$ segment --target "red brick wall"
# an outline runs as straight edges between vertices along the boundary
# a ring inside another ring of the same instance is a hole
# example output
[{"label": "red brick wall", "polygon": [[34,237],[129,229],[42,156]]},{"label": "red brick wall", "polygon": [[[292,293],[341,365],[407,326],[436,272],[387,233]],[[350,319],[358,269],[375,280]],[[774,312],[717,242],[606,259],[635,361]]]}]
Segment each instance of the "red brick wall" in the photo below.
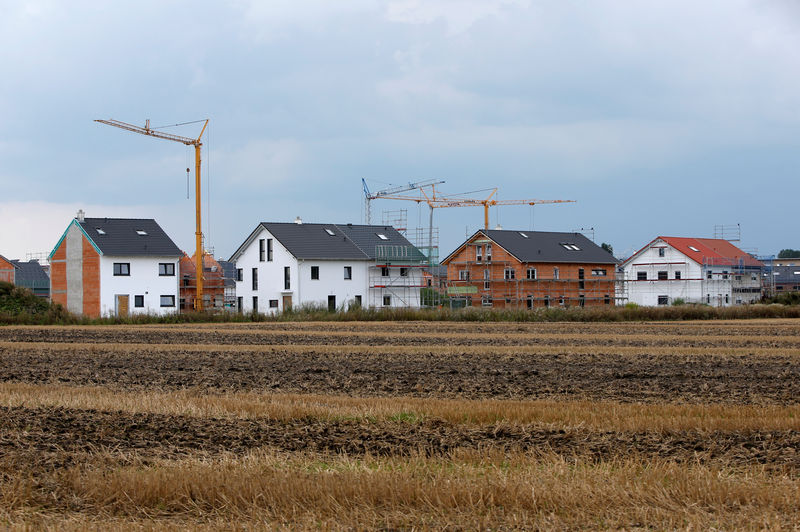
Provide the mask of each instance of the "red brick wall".
[{"label": "red brick wall", "polygon": [[8,282],[13,284],[15,281],[15,268],[11,263],[0,257],[0,281]]},{"label": "red brick wall", "polygon": [[83,312],[84,316],[96,317],[100,317],[100,255],[88,240],[84,234],[82,237],[82,258]]},{"label": "red brick wall", "polygon": [[[473,306],[482,306],[482,298],[489,296],[492,300],[492,307],[498,308],[513,307],[527,307],[527,298],[533,297],[532,307],[541,307],[545,305],[544,296],[550,296],[550,306],[558,306],[560,298],[564,297],[564,305],[575,306],[580,305],[580,296],[584,296],[584,306],[614,305],[615,269],[613,264],[541,263],[522,263],[493,242],[491,262],[476,263],[476,246],[468,245],[448,261],[448,282],[450,286],[475,286],[478,292],[470,295]],[[529,267],[536,268],[536,280],[527,281],[527,271]],[[484,287],[484,270],[490,270],[490,287],[487,291]],[[514,280],[505,281],[505,272],[507,268],[514,270]],[[584,268],[584,288],[580,290],[579,275],[579,268]],[[459,280],[461,270],[469,271],[469,282]],[[606,271],[606,276],[592,276],[592,269],[602,269]],[[554,280],[554,270],[557,266],[559,270],[559,280]],[[607,304],[605,295],[609,296]]]},{"label": "red brick wall", "polygon": [[51,301],[54,303],[59,303],[66,307],[67,302],[66,264],[66,239],[64,239],[54,253],[50,261],[50,269]]}]

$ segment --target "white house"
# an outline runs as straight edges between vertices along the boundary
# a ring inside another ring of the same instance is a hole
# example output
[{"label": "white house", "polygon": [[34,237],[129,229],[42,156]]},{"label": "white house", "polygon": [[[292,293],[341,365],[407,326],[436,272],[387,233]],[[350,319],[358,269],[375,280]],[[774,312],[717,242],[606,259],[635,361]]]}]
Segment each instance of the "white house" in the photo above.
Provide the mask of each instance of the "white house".
[{"label": "white house", "polygon": [[153,219],[86,218],[80,210],[77,217],[73,219],[49,256],[51,266],[50,285],[51,300],[62,304],[71,312],[94,317],[111,315],[120,316],[143,313],[164,314],[177,312],[179,293],[178,278],[179,262],[182,252]]},{"label": "white house", "polygon": [[703,303],[715,306],[726,306],[758,302],[761,297],[761,272],[763,264],[728,241],[721,239],[669,237],[659,236],[622,263],[624,294],[628,301],[646,306],[667,305],[679,299],[689,303]]},{"label": "white house", "polygon": [[252,232],[229,260],[237,265],[237,308],[242,312],[272,313],[307,304],[326,306],[330,310],[347,308],[353,305],[376,307],[409,307],[416,308],[420,306],[420,289],[423,285],[422,268],[426,265],[424,256],[404,237],[391,226],[303,223],[299,218],[293,223],[262,222]]}]

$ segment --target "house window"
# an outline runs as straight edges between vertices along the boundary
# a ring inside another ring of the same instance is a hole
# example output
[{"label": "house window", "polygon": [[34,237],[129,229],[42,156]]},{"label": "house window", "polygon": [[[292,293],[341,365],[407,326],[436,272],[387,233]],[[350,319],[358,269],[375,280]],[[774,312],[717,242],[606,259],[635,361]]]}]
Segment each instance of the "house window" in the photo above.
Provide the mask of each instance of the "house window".
[{"label": "house window", "polygon": [[384,277],[389,277],[390,273],[389,271],[389,267],[383,266],[385,267],[381,267],[381,276]]},{"label": "house window", "polygon": [[409,269],[405,267],[401,267],[400,270],[400,276],[403,277],[407,277]]},{"label": "house window", "polygon": [[584,295],[580,295],[579,298],[579,305],[580,307],[584,307],[585,305],[585,297]]},{"label": "house window", "polygon": [[580,290],[584,290],[585,288],[585,282],[584,280],[580,280],[579,282],[578,280],[578,289]]},{"label": "house window", "polygon": [[383,296],[383,306],[391,306],[391,295],[388,294]]},{"label": "house window", "polygon": [[469,270],[460,270],[459,273],[459,280],[466,281],[468,281],[470,277],[469,274]]},{"label": "house window", "polygon": [[578,271],[578,277],[581,281],[582,280],[585,278],[585,272],[584,268],[579,268]]},{"label": "house window", "polygon": [[482,261],[483,253],[483,246],[482,244],[476,246],[476,259],[477,263]]},{"label": "house window", "polygon": [[658,256],[661,257],[665,257],[665,248],[659,248],[658,251]]},{"label": "house window", "polygon": [[485,269],[483,273],[484,283],[484,290],[489,290],[490,288],[490,284],[491,272],[489,269]]},{"label": "house window", "polygon": [[355,295],[354,298],[354,302],[357,307],[361,307],[362,303],[362,296],[360,295]]},{"label": "house window", "polygon": [[252,299],[252,311],[255,313],[259,312],[258,311],[258,296],[253,296]]},{"label": "house window", "polygon": [[273,262],[273,239],[269,238],[268,240],[267,238],[267,261],[271,262],[272,260]]},{"label": "house window", "polygon": [[544,298],[544,307],[549,308],[550,306],[550,299],[549,295],[545,295]]},{"label": "house window", "polygon": [[175,276],[175,263],[159,263],[159,276]]},{"label": "house window", "polygon": [[506,268],[504,271],[504,278],[507,280],[511,280],[515,279],[515,270],[512,268]]},{"label": "house window", "polygon": [[637,280],[641,281],[646,280],[647,280],[647,272],[645,271],[638,271],[637,274]]},{"label": "house window", "polygon": [[710,298],[710,294],[707,294],[706,301],[707,304],[710,304],[711,302]]},{"label": "house window", "polygon": [[278,307],[278,303],[279,303],[277,299],[270,299],[269,302],[269,308],[273,309],[277,309]]},{"label": "house window", "polygon": [[239,313],[243,312],[243,298],[242,296],[238,296],[237,299],[237,310]]},{"label": "house window", "polygon": [[481,303],[483,307],[491,307],[492,305],[492,300],[490,296],[482,296]]},{"label": "house window", "polygon": [[241,268],[237,268],[236,271],[236,281],[243,281],[243,269]]},{"label": "house window", "polygon": [[143,308],[144,306],[144,295],[135,295],[134,298],[134,307],[139,308]]},{"label": "house window", "polygon": [[554,267],[553,274],[553,279],[558,280],[559,278],[559,269],[558,267]]},{"label": "house window", "polygon": [[266,249],[265,243],[265,239],[259,239],[259,261],[264,263],[265,259]]},{"label": "house window", "polygon": [[173,295],[160,295],[160,306],[163,307],[174,307],[175,305],[175,296]]},{"label": "house window", "polygon": [[723,270],[722,273],[722,279],[728,279],[728,272],[727,270]]},{"label": "house window", "polygon": [[311,280],[319,280],[319,266],[311,266],[310,275]]},{"label": "house window", "polygon": [[712,279],[712,271],[709,270],[707,273],[707,279],[710,280]]},{"label": "house window", "polygon": [[526,302],[527,309],[532,309],[533,307],[533,297],[532,295],[528,295]]},{"label": "house window", "polygon": [[608,294],[607,293],[604,297],[604,304],[606,305],[610,305],[610,295]]},{"label": "house window", "polygon": [[530,280],[535,280],[536,278],[536,268],[528,268],[526,274],[527,279]]},{"label": "house window", "polygon": [[113,276],[130,276],[130,263],[113,263]]},{"label": "house window", "polygon": [[289,291],[290,287],[290,268],[291,267],[288,266],[284,267],[284,289]]},{"label": "house window", "polygon": [[486,261],[491,261],[492,259],[492,245],[493,244],[489,243],[487,244],[486,245]]},{"label": "house window", "polygon": [[729,302],[729,294],[725,294],[725,303],[728,304]]},{"label": "house window", "polygon": [[675,271],[674,273],[674,277],[676,280],[680,280],[681,278],[681,272],[679,271]]},{"label": "house window", "polygon": [[668,278],[668,272],[666,271],[658,271],[658,280],[667,280]]},{"label": "house window", "polygon": [[657,304],[660,305],[668,305],[669,301],[669,297],[666,295],[659,295],[657,300]]},{"label": "house window", "polygon": [[252,268],[252,290],[257,290],[258,288],[258,269],[256,268]]},{"label": "house window", "polygon": [[559,304],[560,306],[564,306],[565,302],[564,296],[563,295],[559,297]]},{"label": "house window", "polygon": [[607,270],[605,269],[593,269],[592,272],[592,276],[606,276],[607,274]]},{"label": "house window", "polygon": [[344,279],[347,280],[351,280],[352,278],[352,267],[350,266],[344,266]]}]

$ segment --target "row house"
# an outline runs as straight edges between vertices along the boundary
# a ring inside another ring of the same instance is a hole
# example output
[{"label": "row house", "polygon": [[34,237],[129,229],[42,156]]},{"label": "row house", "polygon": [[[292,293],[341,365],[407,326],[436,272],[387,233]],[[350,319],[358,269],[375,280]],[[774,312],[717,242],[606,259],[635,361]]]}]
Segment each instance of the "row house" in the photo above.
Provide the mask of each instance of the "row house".
[{"label": "row house", "polygon": [[590,306],[615,304],[615,274],[617,259],[580,233],[501,230],[479,230],[442,261],[447,266],[448,294],[452,300],[467,306],[510,308],[526,308],[560,306]]},{"label": "row house", "polygon": [[52,301],[63,305],[71,312],[91,317],[110,316],[124,316],[141,313],[160,315],[177,312],[179,296],[178,276],[181,251],[153,219],[86,218],[81,210],[78,216],[72,220],[50,254],[50,292]]},{"label": "row house", "polygon": [[327,307],[331,311],[352,306],[419,308],[424,257],[404,236],[390,226],[306,223],[299,219],[292,223],[261,222],[228,260],[236,264],[237,277],[236,286],[237,308],[240,312],[276,313],[298,306],[310,305]]},{"label": "row house", "polygon": [[716,306],[725,306],[754,303],[761,299],[763,263],[724,239],[695,238],[659,236],[623,262],[621,266],[628,301],[647,306],[668,305],[679,299],[687,303],[701,303]]}]

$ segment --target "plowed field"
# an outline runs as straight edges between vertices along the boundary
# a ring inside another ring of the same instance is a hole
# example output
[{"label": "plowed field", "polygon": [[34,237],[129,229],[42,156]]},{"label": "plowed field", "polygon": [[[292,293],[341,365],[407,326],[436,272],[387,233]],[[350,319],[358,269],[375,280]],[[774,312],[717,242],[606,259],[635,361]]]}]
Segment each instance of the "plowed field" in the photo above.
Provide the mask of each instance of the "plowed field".
[{"label": "plowed field", "polygon": [[[238,521],[262,528],[276,525],[368,528],[421,526],[517,528],[596,525],[600,514],[603,527],[736,527],[749,524],[788,526],[800,517],[800,375],[800,322],[791,320],[621,324],[324,323],[0,328],[0,517],[15,526],[233,528]],[[241,496],[248,488],[210,479],[211,471],[230,467],[228,480],[249,478],[252,468],[302,484],[267,499],[271,484],[245,501]],[[546,501],[531,495],[547,475],[560,476],[565,499]],[[477,478],[495,479],[500,487],[489,493],[470,485]],[[736,513],[724,500],[750,491]],[[508,494],[511,481],[527,486],[526,496]],[[309,505],[325,483],[328,497]],[[474,504],[453,504],[462,497],[476,497]],[[624,497],[609,506],[591,501]],[[172,471],[176,477],[158,477],[157,471]],[[621,486],[615,476],[628,470]],[[376,471],[386,478],[375,486]],[[661,481],[649,478],[658,469]]]}]

